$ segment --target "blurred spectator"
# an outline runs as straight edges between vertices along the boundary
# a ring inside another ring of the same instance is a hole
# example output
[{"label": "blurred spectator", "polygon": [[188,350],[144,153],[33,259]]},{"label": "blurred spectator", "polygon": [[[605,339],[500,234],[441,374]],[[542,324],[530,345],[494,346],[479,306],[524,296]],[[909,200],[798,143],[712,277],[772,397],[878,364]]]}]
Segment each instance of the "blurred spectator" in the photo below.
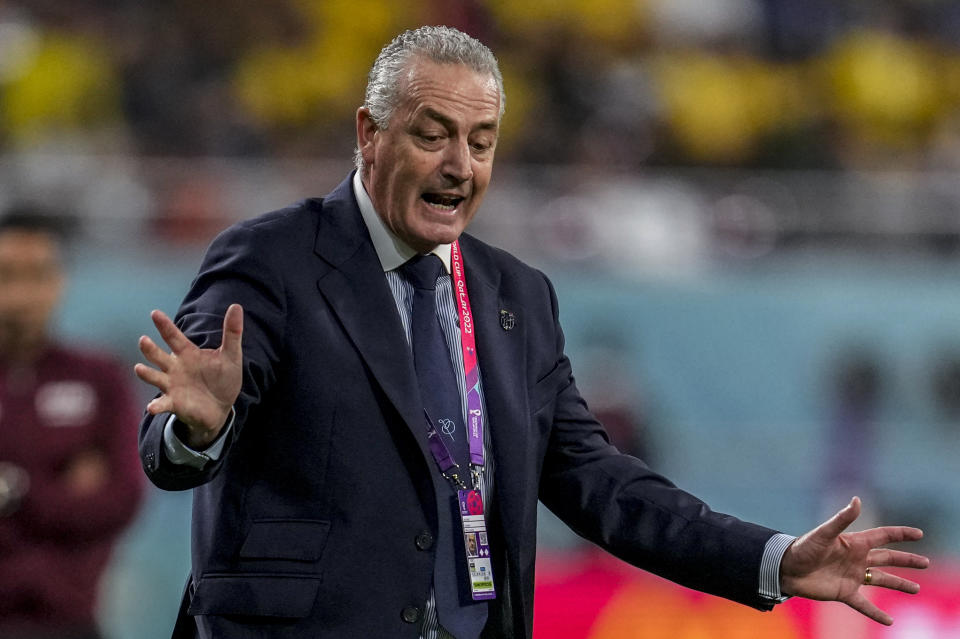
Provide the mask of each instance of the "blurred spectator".
[{"label": "blurred spectator", "polygon": [[931,387],[935,407],[941,419],[954,427],[960,419],[960,350],[952,346],[947,346],[939,350],[931,366]]},{"label": "blurred spectator", "polygon": [[512,36],[511,40],[516,44],[527,38],[538,39],[542,34],[560,32],[580,35],[584,38],[580,45],[587,44],[588,48],[598,47],[611,48],[629,47],[644,30],[647,17],[643,7],[645,3],[634,0],[556,0],[552,2],[513,2],[506,0],[485,0],[500,30]]},{"label": "blurred spectator", "polygon": [[762,14],[760,3],[756,0],[646,0],[655,26],[657,39],[670,47],[685,46],[690,44],[709,43],[731,40],[757,40]]},{"label": "blurred spectator", "polygon": [[[362,99],[365,77],[371,60],[375,58],[385,40],[397,31],[417,25],[423,18],[424,3],[398,3],[387,0],[301,0],[295,3],[300,24],[299,37],[250,42],[231,73],[234,93],[245,109],[271,137],[280,150],[296,154],[314,154],[323,149],[327,140],[339,140],[344,130],[351,131],[356,106]],[[350,137],[346,151],[352,150],[353,141]]]},{"label": "blurred spectator", "polygon": [[0,637],[7,639],[91,639],[99,637],[95,617],[99,581],[119,534],[132,519],[141,495],[141,475],[136,453],[136,412],[128,382],[129,374],[110,358],[57,343],[48,333],[48,323],[64,287],[57,234],[52,218],[21,207],[0,220]]},{"label": "blurred spectator", "polygon": [[906,38],[890,31],[857,29],[839,39],[822,60],[822,67],[826,80],[826,105],[829,117],[835,119],[842,133],[838,153],[851,168],[868,168],[879,161],[888,166],[891,155],[910,166],[916,166],[915,160],[926,145],[937,120],[943,117],[946,105],[941,83],[940,60],[937,52],[921,40]]},{"label": "blurred spectator", "polygon": [[774,58],[788,60],[800,60],[809,58],[824,47],[843,27],[844,4],[827,0],[761,0],[765,23],[764,43]]},{"label": "blurred spectator", "polygon": [[877,420],[886,375],[881,358],[866,347],[847,348],[835,363],[830,378],[834,386],[834,404],[831,423],[827,435],[827,452],[823,474],[822,511],[829,511],[843,495],[859,494],[866,503],[872,504],[871,510],[864,512],[864,525],[874,520],[877,510],[883,507],[876,496],[876,479],[873,472],[877,461],[876,449],[878,441]]},{"label": "blurred spectator", "polygon": [[88,138],[120,123],[118,83],[104,42],[70,30],[43,30],[25,20],[1,21],[0,30],[13,38],[3,47],[2,54],[8,61],[0,78],[0,96],[3,106],[0,110],[0,139],[6,138],[13,148],[37,147],[53,140],[73,137],[84,131]]},{"label": "blurred spectator", "polygon": [[111,25],[110,33],[118,37],[115,55],[122,79],[123,108],[136,137],[139,151],[152,155],[222,155],[261,154],[266,152],[266,134],[254,119],[254,114],[244,110],[231,85],[231,76],[239,60],[252,48],[297,36],[299,17],[289,1],[272,2],[268,10],[254,3],[217,0],[200,4],[182,1],[149,4],[131,3]]},{"label": "blurred spectator", "polygon": [[721,55],[695,50],[663,54],[656,60],[655,71],[657,88],[664,106],[664,122],[668,127],[670,144],[664,158],[674,163],[688,163],[714,165],[750,165],[759,154],[766,139],[779,133],[804,127],[808,113],[800,87],[802,75],[795,69],[782,65],[774,65],[741,52]]},{"label": "blurred spectator", "polygon": [[590,329],[578,367],[582,372],[577,379],[585,394],[589,394],[591,411],[604,426],[612,442],[620,451],[642,459],[651,466],[656,466],[657,457],[652,440],[652,425],[654,408],[650,399],[651,395],[640,381],[633,369],[637,359],[626,336],[612,326]]},{"label": "blurred spectator", "polygon": [[6,0],[0,8],[0,150],[63,147],[93,150],[168,156],[340,156],[352,149],[351,122],[361,95],[363,74],[386,35],[417,24],[451,23],[498,47],[510,101],[498,151],[501,158],[528,162],[634,168],[651,164],[795,168],[956,168],[960,152],[956,120],[960,105],[960,50],[955,36],[960,14],[957,2],[927,0],[830,3],[824,0],[563,0],[548,3],[487,0],[390,2],[386,0],[281,0],[270,4],[230,1],[141,3],[124,0],[86,0],[66,5],[48,0]]},{"label": "blurred spectator", "polygon": [[223,216],[228,207],[224,201],[224,196],[228,189],[212,172],[198,172],[167,184],[158,194],[158,210],[154,225],[157,236],[173,244],[206,244],[220,231],[229,226],[229,220]]}]

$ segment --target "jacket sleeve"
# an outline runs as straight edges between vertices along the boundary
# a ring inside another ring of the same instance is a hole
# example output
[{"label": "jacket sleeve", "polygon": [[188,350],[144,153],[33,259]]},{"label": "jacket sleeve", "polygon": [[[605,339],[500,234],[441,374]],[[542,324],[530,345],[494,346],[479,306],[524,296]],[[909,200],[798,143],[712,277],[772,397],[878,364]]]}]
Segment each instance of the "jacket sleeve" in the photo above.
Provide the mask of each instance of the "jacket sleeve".
[{"label": "jacket sleeve", "polygon": [[229,304],[238,303],[244,308],[243,359],[243,385],[234,407],[236,412],[232,428],[226,435],[222,454],[201,468],[171,463],[164,452],[163,429],[170,415],[144,416],[140,430],[140,455],[145,472],[154,484],[169,491],[189,489],[210,481],[229,458],[230,449],[242,433],[244,426],[263,403],[266,394],[276,378],[282,345],[285,310],[284,282],[268,248],[261,242],[255,226],[237,225],[223,232],[210,246],[197,275],[175,318],[175,323],[200,348],[219,348],[224,314]]},{"label": "jacket sleeve", "polygon": [[545,505],[577,532],[627,562],[688,587],[724,597],[761,609],[770,609],[771,603],[758,595],[760,566],[765,543],[776,532],[711,510],[704,502],[679,488],[638,459],[621,453],[611,444],[601,424],[590,413],[575,384],[569,360],[563,353],[564,339],[559,325],[555,292],[549,283],[555,335],[554,368],[546,378],[551,399],[538,410],[534,418],[550,420],[549,436],[538,495]]}]

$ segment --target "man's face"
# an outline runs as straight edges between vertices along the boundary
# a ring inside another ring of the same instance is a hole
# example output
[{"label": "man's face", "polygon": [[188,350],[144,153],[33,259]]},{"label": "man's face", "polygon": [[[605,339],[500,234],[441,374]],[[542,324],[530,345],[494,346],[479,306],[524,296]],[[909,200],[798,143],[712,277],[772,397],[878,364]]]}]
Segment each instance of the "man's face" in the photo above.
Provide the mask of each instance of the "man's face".
[{"label": "man's face", "polygon": [[379,129],[363,107],[358,111],[357,122],[358,143],[366,166],[364,184],[378,213],[392,232],[417,251],[426,253],[439,244],[453,243],[476,214],[490,180],[498,130],[500,94],[493,76],[479,74],[465,66],[454,64],[439,64],[423,58],[413,58],[401,86],[399,102],[386,129]]},{"label": "man's face", "polygon": [[44,340],[49,319],[60,297],[63,281],[56,240],[45,232],[22,230],[7,230],[0,233],[0,347],[6,351],[28,349]]}]

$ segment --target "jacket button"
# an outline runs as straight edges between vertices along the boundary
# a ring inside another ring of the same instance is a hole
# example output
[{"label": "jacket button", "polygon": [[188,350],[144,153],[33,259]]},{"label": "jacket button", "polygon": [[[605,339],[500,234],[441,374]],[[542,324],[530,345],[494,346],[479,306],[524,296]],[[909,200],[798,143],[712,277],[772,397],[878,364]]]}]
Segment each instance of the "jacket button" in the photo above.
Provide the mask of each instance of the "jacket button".
[{"label": "jacket button", "polygon": [[417,622],[420,618],[421,614],[421,610],[417,607],[413,606],[406,606],[402,611],[402,617],[403,621],[407,622],[412,624]]},{"label": "jacket button", "polygon": [[155,461],[155,457],[154,453],[147,453],[145,459],[148,470],[155,470],[156,465]]},{"label": "jacket button", "polygon": [[427,531],[423,531],[418,534],[415,539],[415,543],[417,548],[422,551],[428,550],[433,546],[434,540],[433,536]]}]

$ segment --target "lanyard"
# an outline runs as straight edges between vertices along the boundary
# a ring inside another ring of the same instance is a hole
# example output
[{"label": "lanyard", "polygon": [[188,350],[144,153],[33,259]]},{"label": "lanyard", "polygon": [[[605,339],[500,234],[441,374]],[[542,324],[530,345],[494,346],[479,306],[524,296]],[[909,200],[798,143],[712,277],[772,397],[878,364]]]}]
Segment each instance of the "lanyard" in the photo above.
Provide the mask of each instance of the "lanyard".
[{"label": "lanyard", "polygon": [[[462,257],[457,240],[451,246],[451,263],[454,294],[460,321],[461,348],[463,357],[465,387],[464,390],[467,401],[467,432],[469,448],[471,475],[474,489],[480,489],[480,473],[485,463],[483,443],[484,414],[479,389],[480,382],[475,341],[473,318],[468,294]],[[453,459],[447,447],[428,418],[428,441],[431,452],[443,475],[460,487],[464,487],[458,475],[459,466]]]}]

